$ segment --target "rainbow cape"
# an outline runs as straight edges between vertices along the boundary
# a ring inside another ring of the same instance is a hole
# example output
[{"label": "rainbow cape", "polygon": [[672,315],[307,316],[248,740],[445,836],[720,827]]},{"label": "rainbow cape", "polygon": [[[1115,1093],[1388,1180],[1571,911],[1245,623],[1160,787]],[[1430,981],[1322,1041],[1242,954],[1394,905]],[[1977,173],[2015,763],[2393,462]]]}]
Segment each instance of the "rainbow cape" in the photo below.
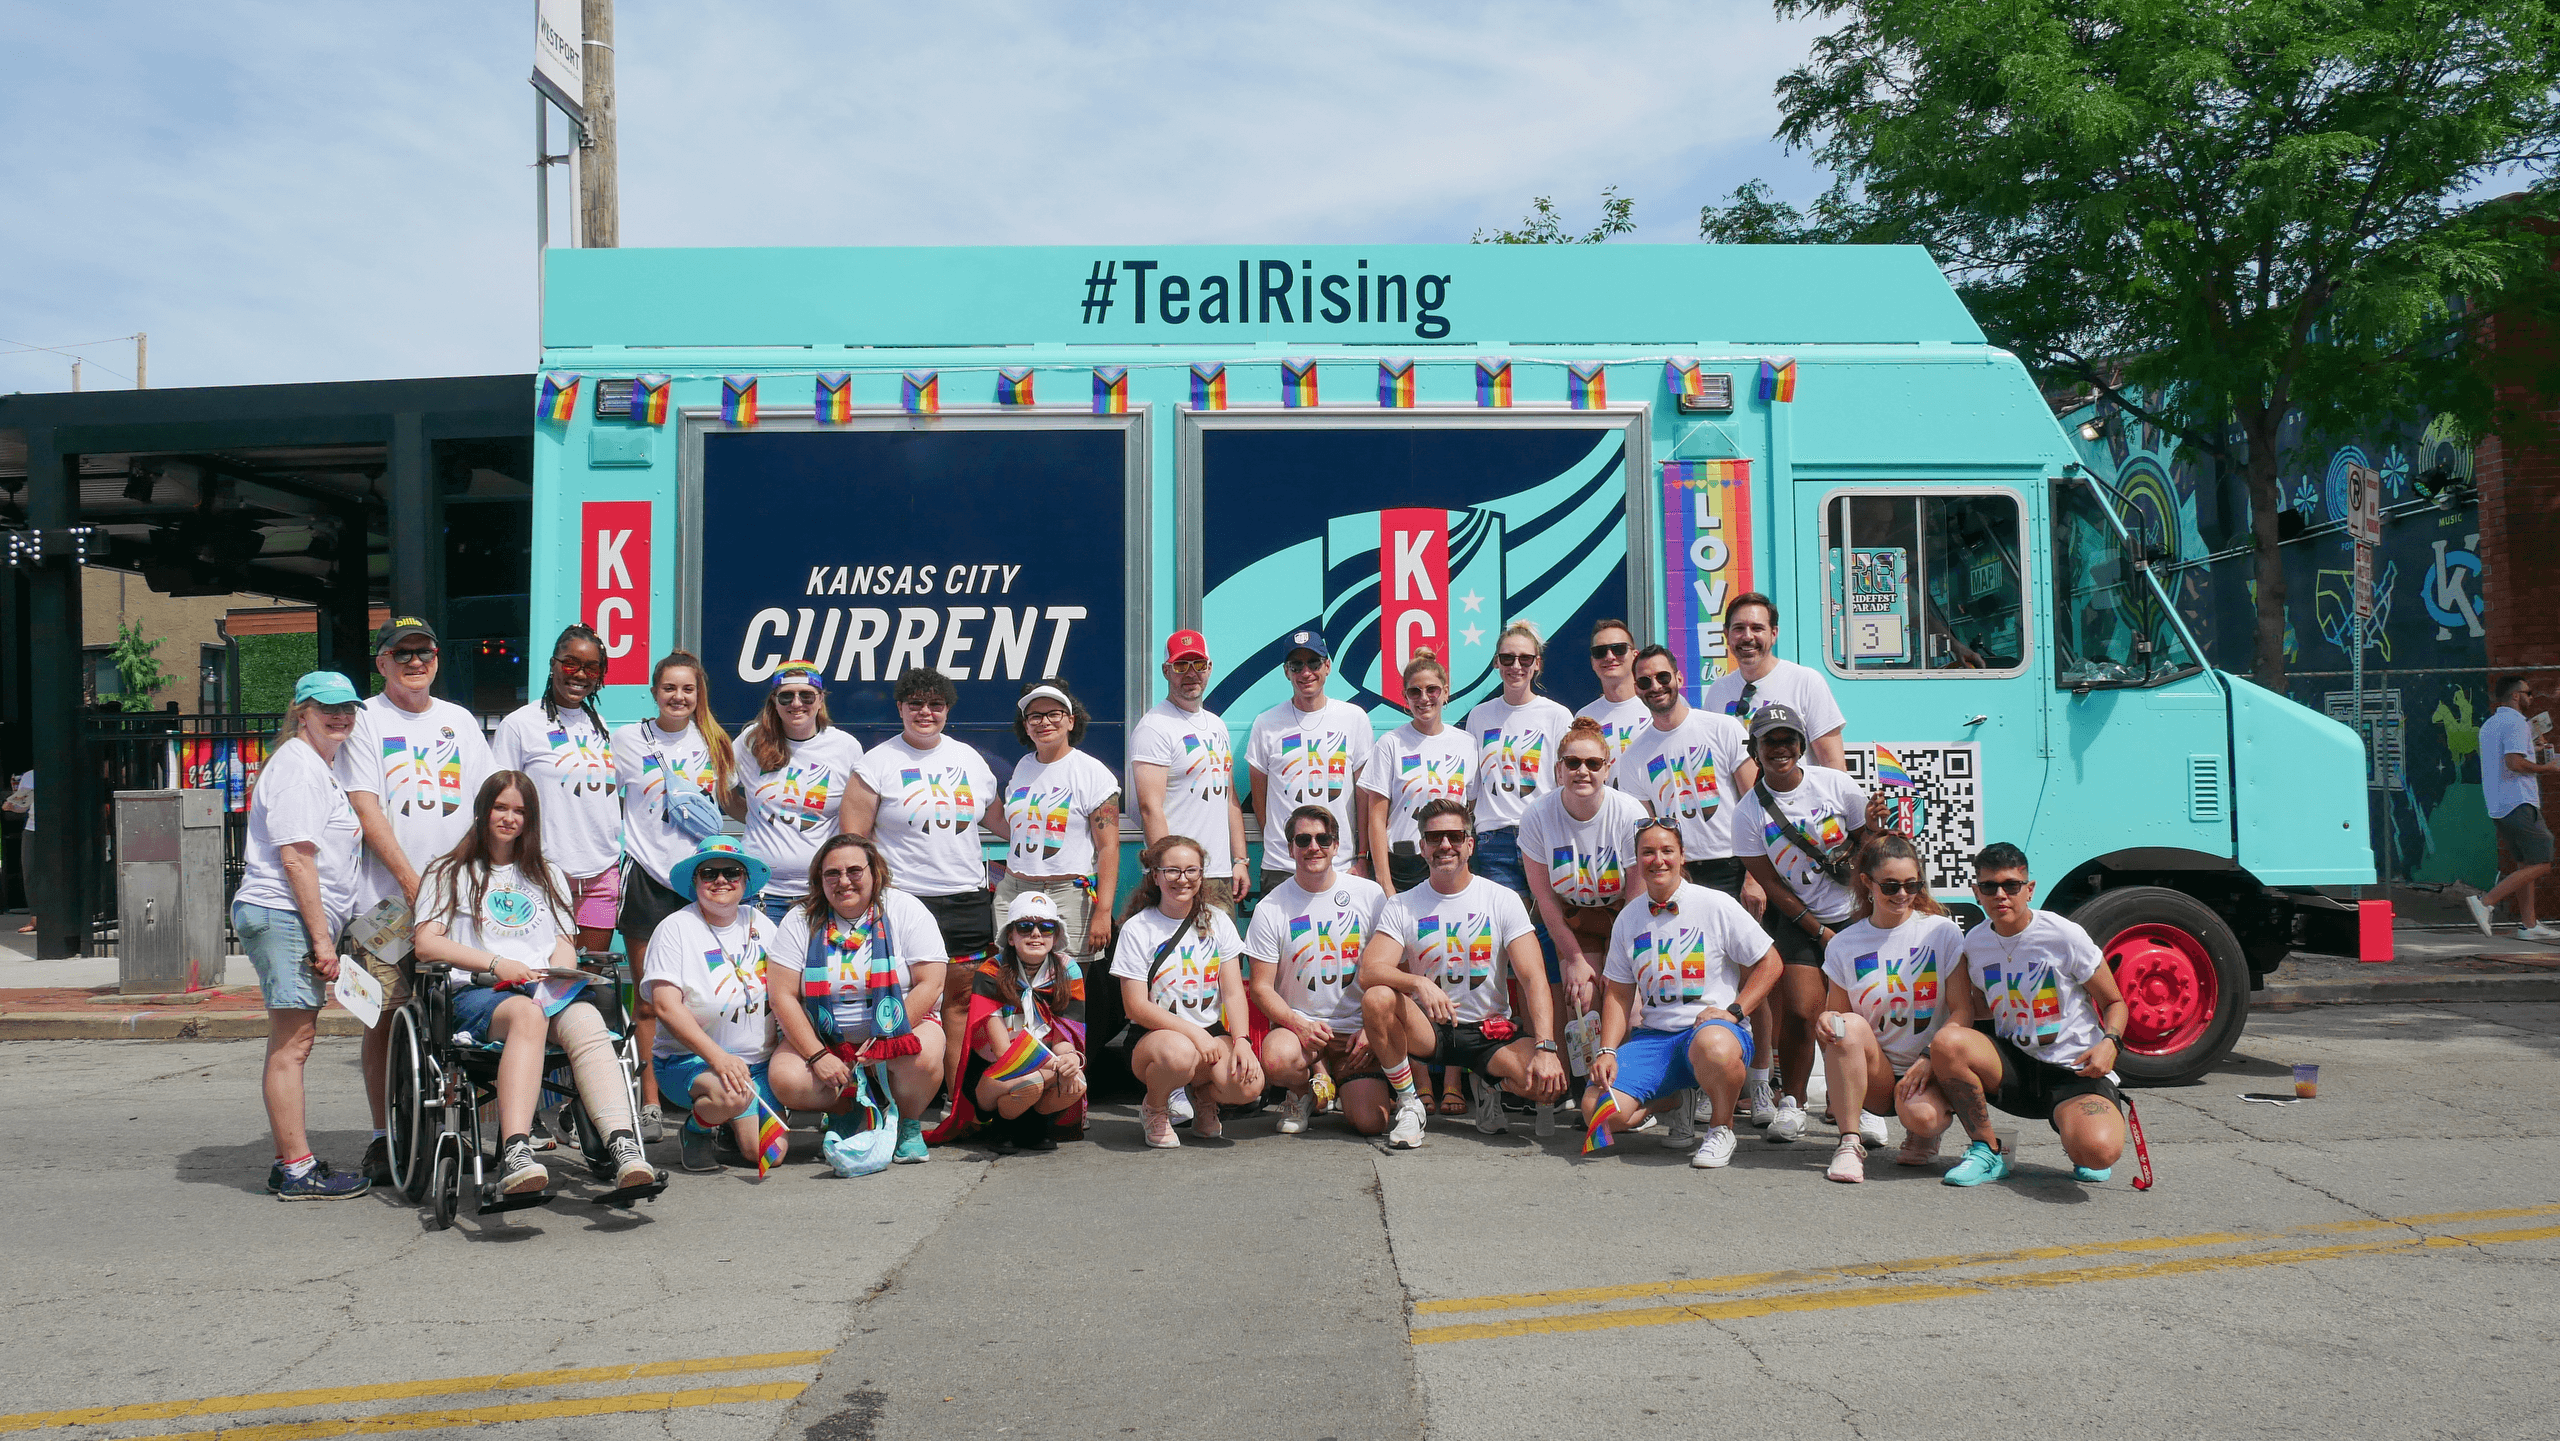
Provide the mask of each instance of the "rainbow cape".
[{"label": "rainbow cape", "polygon": [[1893,786],[1912,787],[1915,783],[1894,753],[1880,743],[1874,747],[1875,763],[1875,779],[1881,784]]},{"label": "rainbow cape", "polygon": [[1488,408],[1509,408],[1512,403],[1512,370],[1509,358],[1479,358],[1475,365],[1477,405]]},{"label": "rainbow cape", "polygon": [[991,1067],[990,1076],[1001,1083],[1009,1084],[1031,1075],[1050,1060],[1051,1053],[1034,1032],[1027,1028],[1017,1034],[1013,1042]]},{"label": "rainbow cape", "polygon": [[1616,1099],[1616,1093],[1612,1089],[1590,1115],[1582,1150],[1583,1154],[1589,1154],[1610,1147],[1614,1141],[1609,1126],[1619,1118],[1621,1111]]}]

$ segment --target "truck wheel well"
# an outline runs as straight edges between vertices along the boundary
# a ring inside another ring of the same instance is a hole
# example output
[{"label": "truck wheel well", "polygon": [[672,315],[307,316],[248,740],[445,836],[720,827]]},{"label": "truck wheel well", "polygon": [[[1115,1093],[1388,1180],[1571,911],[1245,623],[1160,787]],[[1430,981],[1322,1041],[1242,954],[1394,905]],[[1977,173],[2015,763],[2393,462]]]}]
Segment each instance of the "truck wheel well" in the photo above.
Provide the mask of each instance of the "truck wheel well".
[{"label": "truck wheel well", "polygon": [[2267,888],[2231,858],[2165,847],[2148,847],[2109,853],[2081,863],[2045,894],[2048,906],[2067,913],[2103,891],[2132,886],[2157,886],[2184,893],[2215,911],[2231,928],[2246,957],[2252,990],[2263,988],[2263,979],[2298,945],[2299,919],[2291,897]]}]

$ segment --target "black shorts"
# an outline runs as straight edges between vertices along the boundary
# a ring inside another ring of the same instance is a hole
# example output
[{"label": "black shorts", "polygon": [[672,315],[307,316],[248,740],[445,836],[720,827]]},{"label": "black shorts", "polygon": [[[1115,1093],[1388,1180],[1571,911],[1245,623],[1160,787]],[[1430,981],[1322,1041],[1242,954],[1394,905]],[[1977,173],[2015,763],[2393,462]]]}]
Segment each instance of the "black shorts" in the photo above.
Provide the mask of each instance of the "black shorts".
[{"label": "black shorts", "polygon": [[2123,1098],[2117,1085],[2104,1077],[2091,1078],[2030,1055],[1998,1033],[1988,1021],[1976,1021],[1975,1028],[1992,1040],[2003,1067],[1999,1088],[1986,1098],[2003,1112],[2022,1117],[2044,1119],[2058,1132],[2057,1112],[2064,1103],[2081,1095],[2099,1095],[2123,1109]]},{"label": "black shorts", "polygon": [[617,927],[630,951],[636,973],[645,954],[649,938],[664,921],[687,904],[686,899],[652,877],[636,863],[628,867],[624,877],[617,916]]},{"label": "black shorts", "polygon": [[1493,1055],[1520,1038],[1518,1033],[1501,1041],[1485,1037],[1480,1023],[1434,1023],[1435,1043],[1430,1056],[1410,1058],[1435,1066],[1462,1068],[1492,1080],[1488,1066]]},{"label": "black shorts", "polygon": [[983,888],[951,895],[916,897],[934,917],[949,958],[955,961],[993,958],[997,942],[993,890]]},{"label": "black shorts", "polygon": [[1763,917],[1762,924],[1786,966],[1821,967],[1824,959],[1823,943],[1803,929],[1803,922],[1772,917]]},{"label": "black shorts", "polygon": [[1686,861],[1684,868],[1687,878],[1690,882],[1721,891],[1738,901],[1742,900],[1746,869],[1737,856]]}]

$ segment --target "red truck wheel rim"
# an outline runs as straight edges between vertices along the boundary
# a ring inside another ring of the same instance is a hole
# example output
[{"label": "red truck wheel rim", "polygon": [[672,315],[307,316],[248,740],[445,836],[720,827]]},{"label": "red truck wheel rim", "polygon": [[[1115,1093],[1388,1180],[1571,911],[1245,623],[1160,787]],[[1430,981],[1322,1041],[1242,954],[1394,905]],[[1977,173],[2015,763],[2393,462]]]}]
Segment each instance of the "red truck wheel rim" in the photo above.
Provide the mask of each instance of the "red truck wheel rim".
[{"label": "red truck wheel rim", "polygon": [[2171,1055],[2199,1041],[2219,1010],[2219,973],[2205,945],[2194,935],[2172,924],[2143,924],[2121,931],[2105,949],[2129,1008],[2126,1049],[2146,1055]]}]

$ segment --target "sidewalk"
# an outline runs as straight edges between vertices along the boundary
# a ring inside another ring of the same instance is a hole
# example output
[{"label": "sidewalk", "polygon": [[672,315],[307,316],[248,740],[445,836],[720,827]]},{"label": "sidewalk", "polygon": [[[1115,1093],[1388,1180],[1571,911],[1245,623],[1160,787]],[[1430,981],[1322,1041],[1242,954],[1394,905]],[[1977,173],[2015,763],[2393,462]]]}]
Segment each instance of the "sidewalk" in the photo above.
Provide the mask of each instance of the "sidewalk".
[{"label": "sidewalk", "polygon": [[[269,1028],[253,968],[244,954],[228,956],[220,987],[184,994],[127,997],[117,993],[118,961],[112,957],[37,961],[32,938],[17,933],[21,912],[0,926],[0,1040],[123,1039],[263,1039]],[[354,1018],[332,1003],[319,1017],[321,1035],[350,1036],[363,1032]]]}]

